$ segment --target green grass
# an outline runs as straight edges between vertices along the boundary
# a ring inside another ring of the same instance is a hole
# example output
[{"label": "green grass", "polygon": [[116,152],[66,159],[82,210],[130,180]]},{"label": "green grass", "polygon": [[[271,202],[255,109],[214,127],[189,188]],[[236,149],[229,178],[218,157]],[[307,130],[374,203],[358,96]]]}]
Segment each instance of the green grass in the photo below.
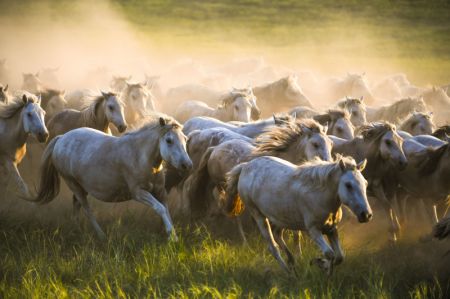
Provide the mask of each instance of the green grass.
[{"label": "green grass", "polygon": [[296,265],[299,277],[290,277],[282,271],[269,253],[258,233],[252,232],[248,248],[233,238],[226,238],[203,227],[180,229],[180,242],[167,244],[163,235],[152,233],[158,226],[149,227],[148,217],[142,218],[142,213],[124,212],[115,217],[100,217],[101,224],[107,230],[108,240],[102,243],[96,239],[87,223],[81,227],[69,219],[69,207],[59,208],[61,216],[31,212],[19,222],[20,214],[2,214],[0,225],[0,298],[209,298],[262,297],[279,298],[284,297],[307,298],[440,298],[450,293],[449,257],[442,257],[446,249],[445,243],[437,242],[421,244],[415,240],[403,241],[395,248],[387,246],[376,247],[366,238],[350,242],[346,237],[352,224],[347,224],[347,232],[344,236],[348,257],[329,280],[318,268],[309,264],[311,259],[319,255],[317,248],[306,238],[302,241],[304,253]]}]

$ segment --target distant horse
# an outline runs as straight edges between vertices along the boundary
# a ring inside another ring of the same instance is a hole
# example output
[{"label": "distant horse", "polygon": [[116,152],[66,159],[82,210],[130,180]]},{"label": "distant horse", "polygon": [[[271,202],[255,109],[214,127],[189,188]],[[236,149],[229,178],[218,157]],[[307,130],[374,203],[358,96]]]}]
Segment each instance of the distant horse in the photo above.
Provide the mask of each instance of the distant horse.
[{"label": "distant horse", "polygon": [[299,85],[298,85],[296,76],[287,76],[271,83],[254,87],[253,92],[258,100],[258,105],[260,106],[263,116],[266,117],[274,113],[281,112],[296,106],[303,106],[312,107],[310,101],[302,91]]},{"label": "distant horse", "polygon": [[27,93],[15,98],[8,104],[0,106],[0,169],[1,173],[0,178],[0,189],[4,196],[8,182],[8,178],[12,179],[22,194],[22,196],[29,197],[29,190],[26,184],[23,180],[19,172],[17,167],[25,155],[26,151],[26,142],[29,135],[33,135],[38,141],[42,143],[46,141],[48,137],[48,132],[45,125],[44,118],[45,112],[40,106],[40,99],[33,95]]},{"label": "distant horse", "polygon": [[431,135],[433,131],[434,126],[433,122],[431,118],[432,115],[429,113],[418,112],[414,112],[406,117],[404,121],[399,125],[399,130],[407,132],[414,136],[417,135]]},{"label": "distant horse", "polygon": [[57,73],[59,71],[59,67],[55,67],[57,68],[45,68],[41,70],[38,74],[39,78],[43,85],[53,88],[59,88],[61,84],[58,78]]},{"label": "distant horse", "polygon": [[390,218],[391,224],[391,240],[396,242],[400,227],[396,214],[391,202],[388,198],[387,194],[391,191],[389,187],[397,188],[397,186],[392,186],[390,180],[395,173],[396,168],[400,170],[405,169],[408,163],[402,148],[403,140],[399,135],[394,125],[387,123],[373,123],[360,128],[359,133],[360,135],[349,141],[335,143],[332,152],[351,156],[358,162],[367,159],[367,166],[363,171],[364,176],[369,182],[369,189],[380,202]]},{"label": "distant horse", "polygon": [[110,134],[109,127],[110,122],[115,125],[119,132],[125,132],[127,125],[124,115],[124,109],[123,104],[114,93],[102,93],[102,95],[93,100],[91,104],[82,110],[80,111],[70,109],[64,110],[53,117],[48,123],[48,127],[50,134],[50,140],[57,136],[78,128],[85,127],[92,128]]},{"label": "distant horse", "polygon": [[47,122],[55,115],[60,112],[66,108],[67,102],[65,98],[65,91],[63,90],[47,89],[43,89],[40,94],[42,99],[41,106],[45,111],[46,113],[45,117]]},{"label": "distant horse", "polygon": [[191,118],[199,116],[207,116],[215,118],[222,121],[238,121],[247,122],[251,121],[252,115],[252,109],[255,99],[254,95],[246,92],[232,92],[227,97],[223,98],[217,108],[210,108],[207,104],[197,101],[189,101],[185,102],[178,107],[175,113],[175,118],[179,121],[183,123]]},{"label": "distant horse", "polygon": [[24,73],[23,76],[23,83],[21,89],[22,89],[31,93],[35,94],[39,94],[44,88],[43,84],[40,79],[39,77],[39,73],[34,74],[32,73]]},{"label": "distant horse", "polygon": [[364,97],[365,101],[370,104],[373,104],[376,100],[371,91],[369,87],[365,77],[365,73],[361,74],[354,74],[348,73],[345,77],[341,79],[333,79],[329,80],[327,89],[326,93],[326,97],[331,101],[336,101],[337,99],[341,99],[345,97],[355,98],[359,98]]},{"label": "distant horse", "polygon": [[447,125],[450,121],[450,98],[447,93],[447,89],[442,88],[438,87],[433,87],[426,90],[421,94],[426,104],[434,114],[434,120],[436,124],[440,126]]},{"label": "distant horse", "polygon": [[125,115],[128,125],[132,126],[139,123],[139,120],[143,119],[149,111],[155,111],[154,107],[153,96],[150,91],[146,88],[144,83],[127,83],[126,88],[121,92],[120,97],[121,101],[125,104]]},{"label": "distant horse", "polygon": [[77,214],[81,206],[101,240],[105,238],[105,234],[98,224],[88,204],[87,195],[91,195],[99,200],[107,202],[119,202],[131,200],[135,200],[153,208],[162,219],[169,238],[176,239],[175,233],[171,219],[165,203],[164,176],[160,170],[163,160],[177,168],[187,170],[193,166],[185,150],[185,137],[182,131],[182,126],[172,119],[160,117],[158,121],[152,121],[138,130],[127,133],[120,137],[109,136],[99,131],[88,128],[77,129],[55,138],[49,143],[44,153],[41,168],[41,181],[35,202],[42,204],[52,201],[57,195],[59,191],[61,175],[73,194],[74,212]]},{"label": "distant horse", "polygon": [[7,104],[9,103],[9,94],[7,93],[8,89],[8,83],[6,86],[0,85],[0,103]]},{"label": "distant horse", "polygon": [[110,83],[110,87],[113,92],[121,93],[127,86],[128,81],[130,81],[132,76],[113,76]]},{"label": "distant horse", "polygon": [[405,99],[399,100],[391,104],[383,106],[377,108],[373,108],[367,107],[367,119],[369,122],[380,121],[385,121],[393,123],[398,123],[402,119],[414,112],[426,112],[427,110],[425,103],[422,98],[407,98]]},{"label": "distant horse", "polygon": [[[314,260],[330,276],[334,266],[339,264],[345,259],[339,240],[337,226],[341,219],[341,204],[348,206],[361,223],[369,221],[372,217],[372,211],[366,197],[366,181],[360,172],[364,169],[365,161],[361,162],[357,165],[353,159],[340,157],[334,162],[316,160],[297,166],[281,159],[273,157],[260,157],[246,163],[242,163],[233,168],[228,175],[225,196],[226,213],[233,216],[239,215],[245,206],[255,221],[264,239],[269,245],[269,250],[282,268],[288,272],[295,271],[294,264],[294,258],[283,239],[284,229],[305,231],[319,247],[325,256]],[[288,265],[282,258],[279,247],[284,251],[288,259]],[[325,241],[324,234],[328,238],[329,244]]]},{"label": "distant horse", "polygon": [[346,111],[350,114],[350,119],[354,126],[361,126],[367,123],[366,114],[366,106],[364,102],[363,101],[363,97],[357,98],[352,98],[346,97],[345,100],[342,100],[337,103],[338,108],[342,109]]}]

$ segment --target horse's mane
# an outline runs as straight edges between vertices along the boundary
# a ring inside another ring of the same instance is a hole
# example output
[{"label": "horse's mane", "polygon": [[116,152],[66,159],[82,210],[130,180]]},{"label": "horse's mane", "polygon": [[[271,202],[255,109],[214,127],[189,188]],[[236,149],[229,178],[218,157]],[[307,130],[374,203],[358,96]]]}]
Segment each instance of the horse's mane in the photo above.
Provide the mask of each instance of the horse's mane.
[{"label": "horse's mane", "polygon": [[0,105],[0,118],[7,119],[11,118],[12,117],[29,103],[37,103],[37,97],[31,94],[26,95],[24,94],[27,98],[27,99],[26,103],[23,99],[22,96],[17,96],[9,103],[4,105]]},{"label": "horse's mane", "polygon": [[449,134],[450,136],[450,125],[444,125],[435,130],[431,135],[442,140],[443,139],[445,139]]},{"label": "horse's mane", "polygon": [[343,118],[349,120],[350,122],[350,116],[348,112],[344,110],[340,110],[332,109],[327,111],[327,113],[314,116],[313,119],[317,121],[321,124],[330,123],[334,123],[339,119]]},{"label": "horse's mane", "polygon": [[110,93],[108,93],[107,97],[103,96],[104,95],[101,95],[92,100],[92,101],[89,105],[85,107],[80,111],[81,115],[82,121],[85,124],[91,123],[95,123],[97,119],[97,115],[96,115],[99,105],[101,105],[106,98],[114,95],[116,94]]},{"label": "horse's mane", "polygon": [[418,173],[422,176],[426,176],[431,174],[435,171],[439,164],[444,153],[450,148],[450,144],[448,143],[447,143],[437,148],[430,148],[426,151],[426,155],[428,155],[428,157],[419,165],[419,169]]},{"label": "horse's mane", "polygon": [[256,138],[256,147],[252,154],[254,157],[267,155],[271,156],[275,156],[279,153],[288,149],[290,145],[302,138],[304,134],[304,128],[308,128],[314,132],[323,132],[323,127],[319,123],[311,119],[302,119],[295,121],[286,123],[286,125],[271,128],[270,130],[262,134]]},{"label": "horse's mane", "polygon": [[302,181],[302,185],[308,188],[320,189],[324,189],[328,187],[329,183],[329,179],[332,174],[336,171],[341,171],[340,163],[344,165],[346,170],[356,170],[356,164],[355,160],[351,157],[345,157],[337,154],[335,161],[325,161],[318,159],[312,161],[308,161],[304,163],[297,167],[296,174],[301,181]]},{"label": "horse's mane", "polygon": [[[183,126],[173,118],[167,115],[165,115],[161,113],[155,113],[154,115],[150,115],[146,117],[145,122],[143,125],[136,129],[125,133],[123,136],[128,135],[133,135],[138,134],[143,131],[158,129],[162,129],[166,131],[170,130],[174,128],[182,128]],[[165,121],[165,125],[163,128],[160,124],[160,118],[163,118]]]},{"label": "horse's mane", "polygon": [[248,95],[248,90],[244,89],[240,90],[235,90],[231,92],[225,94],[221,96],[220,100],[219,98],[219,103],[218,107],[220,108],[224,108],[233,103],[236,99],[240,97],[247,98],[249,94]]},{"label": "horse's mane", "polygon": [[400,119],[403,115],[408,114],[415,110],[415,109],[421,105],[425,106],[424,105],[424,101],[420,98],[406,98],[397,101],[390,105],[386,106],[384,106],[385,110],[390,112],[394,115]]},{"label": "horse's mane", "polygon": [[375,122],[377,123],[373,123],[366,125],[361,126],[358,130],[358,134],[361,134],[364,140],[371,141],[375,141],[379,139],[387,132],[391,130],[391,131],[395,131],[396,129],[395,125],[392,124],[388,122]]}]

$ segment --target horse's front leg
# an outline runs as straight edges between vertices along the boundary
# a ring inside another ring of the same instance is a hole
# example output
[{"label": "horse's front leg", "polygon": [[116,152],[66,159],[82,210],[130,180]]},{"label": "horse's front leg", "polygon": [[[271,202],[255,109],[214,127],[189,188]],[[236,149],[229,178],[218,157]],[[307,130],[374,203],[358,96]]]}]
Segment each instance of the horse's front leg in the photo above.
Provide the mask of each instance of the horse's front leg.
[{"label": "horse's front leg", "polygon": [[152,194],[147,191],[142,189],[139,189],[135,191],[134,197],[136,201],[140,202],[149,206],[153,208],[156,213],[162,218],[166,231],[169,237],[169,240],[176,241],[178,240],[174,229],[170,215],[166,206],[157,200]]},{"label": "horse's front leg", "polygon": [[333,250],[328,243],[327,243],[321,230],[320,231],[317,227],[313,227],[307,231],[312,240],[318,245],[325,257],[326,258],[316,258],[311,262],[316,264],[327,273],[328,277],[332,274],[333,268],[333,262],[335,259],[335,254]]},{"label": "horse's front leg", "polygon": [[31,198],[31,193],[30,195],[29,189],[27,185],[23,180],[20,174],[16,164],[13,161],[9,160],[5,160],[5,166],[8,173],[9,178],[13,180],[14,183],[20,192],[22,196],[25,196],[25,198]]},{"label": "horse's front leg", "polygon": [[400,225],[396,214],[393,208],[392,207],[391,203],[387,198],[384,191],[383,187],[380,182],[376,183],[373,183],[372,188],[375,197],[379,200],[386,212],[389,218],[390,218],[391,226],[390,233],[391,231],[391,239],[389,239],[393,242],[397,242],[397,235],[399,234],[400,230]]}]

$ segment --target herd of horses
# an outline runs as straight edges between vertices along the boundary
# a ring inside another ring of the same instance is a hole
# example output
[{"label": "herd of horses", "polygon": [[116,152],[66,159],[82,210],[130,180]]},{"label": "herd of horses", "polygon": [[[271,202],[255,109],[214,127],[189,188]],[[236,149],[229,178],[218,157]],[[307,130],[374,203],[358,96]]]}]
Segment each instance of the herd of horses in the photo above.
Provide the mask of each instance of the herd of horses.
[{"label": "herd of horses", "polygon": [[[342,262],[344,257],[337,230],[338,223],[352,214],[362,223],[370,221],[373,215],[371,204],[382,206],[389,221],[388,239],[395,242],[411,208],[421,208],[435,225],[433,234],[440,239],[450,235],[450,216],[445,217],[450,191],[450,99],[444,87],[419,88],[413,85],[402,75],[390,76],[370,88],[363,75],[349,74],[339,79],[329,79],[320,91],[313,92],[311,87],[302,89],[300,79],[291,74],[264,84],[220,92],[204,85],[187,84],[173,87],[163,92],[156,77],[149,77],[143,83],[130,83],[131,77],[112,77],[109,91],[99,93],[85,88],[69,92],[45,87],[37,74],[23,74],[23,86],[12,91],[6,83],[0,86],[0,185],[3,196],[9,184],[15,187],[18,197],[39,204],[49,203],[59,195],[61,177],[71,191],[75,217],[82,209],[101,240],[106,237],[88,203],[88,195],[105,202],[119,202],[133,200],[149,206],[160,216],[170,240],[177,239],[167,201],[169,192],[176,192],[181,212],[193,221],[226,215],[235,219],[236,231],[245,242],[248,228],[243,225],[242,217],[250,216],[267,242],[272,255],[287,272],[294,271],[294,257],[282,237],[285,230],[306,233],[322,251],[323,256],[313,261],[329,275],[334,266]],[[25,158],[27,144],[37,147],[36,140],[45,145],[40,168],[40,182],[36,193],[32,192],[19,173],[18,164]],[[286,264],[280,250],[288,257]]]}]

